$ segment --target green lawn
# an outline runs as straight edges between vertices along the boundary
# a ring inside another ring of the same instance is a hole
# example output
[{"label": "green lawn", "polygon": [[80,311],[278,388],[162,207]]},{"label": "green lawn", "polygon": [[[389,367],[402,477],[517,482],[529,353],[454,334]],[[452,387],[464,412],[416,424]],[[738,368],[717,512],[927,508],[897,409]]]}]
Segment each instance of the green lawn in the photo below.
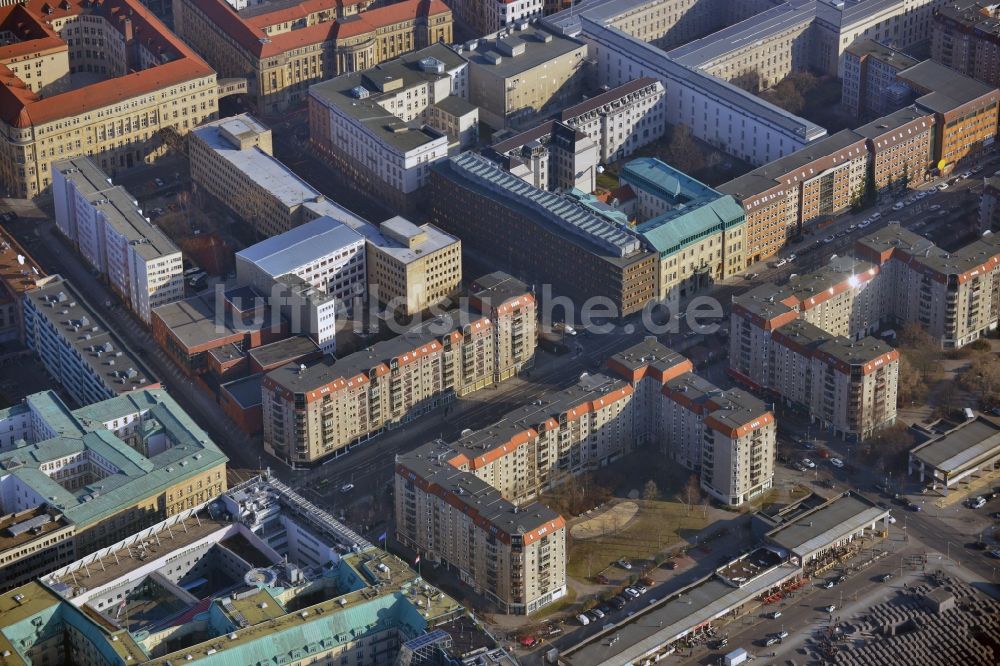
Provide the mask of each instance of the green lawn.
[{"label": "green lawn", "polygon": [[636,500],[640,507],[638,514],[627,526],[615,534],[588,540],[571,540],[567,573],[572,576],[585,579],[595,575],[618,558],[652,560],[657,553],[680,541],[679,531],[698,531],[707,524],[702,507],[694,506],[689,513],[687,505],[676,502]]},{"label": "green lawn", "polygon": [[619,183],[617,176],[607,171],[597,174],[596,181],[597,187],[612,190],[618,187]]}]

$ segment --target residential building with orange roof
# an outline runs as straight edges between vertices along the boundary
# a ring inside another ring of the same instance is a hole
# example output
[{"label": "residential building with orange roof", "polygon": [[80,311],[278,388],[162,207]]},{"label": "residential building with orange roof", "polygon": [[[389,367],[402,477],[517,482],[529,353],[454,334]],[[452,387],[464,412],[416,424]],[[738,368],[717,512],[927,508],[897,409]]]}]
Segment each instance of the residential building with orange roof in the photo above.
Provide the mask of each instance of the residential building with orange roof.
[{"label": "residential building with orange roof", "polygon": [[772,485],[776,442],[776,419],[763,402],[739,389],[723,391],[693,373],[690,360],[649,338],[608,358],[607,373],[584,374],[574,386],[547,394],[512,411],[493,424],[476,431],[466,431],[454,442],[435,440],[396,458],[394,502],[397,539],[420,555],[457,571],[461,581],[482,591],[508,613],[529,614],[565,595],[565,521],[537,501],[539,495],[575,477],[598,469],[645,446],[697,472],[703,489],[720,501],[735,507],[765,492]]},{"label": "residential building with orange roof", "polygon": [[137,0],[29,0],[21,4],[0,7],[0,27],[10,37],[0,49],[0,182],[12,196],[34,197],[50,187],[51,162],[88,154],[111,177],[122,169],[154,161],[164,150],[164,129],[182,134],[197,125],[216,116],[218,92],[215,73],[188,45],[178,38]]},{"label": "residential building with orange roof", "polygon": [[[512,374],[511,367],[530,367],[535,345],[534,336],[524,336],[525,326],[500,325],[492,318],[488,300],[481,313],[473,309],[456,309],[424,321],[399,336],[337,359],[328,357],[311,364],[290,364],[267,373],[262,382],[263,441],[266,451],[291,463],[308,464],[341,454],[391,428],[402,425],[459,397],[489,386]],[[516,300],[534,316],[534,301],[527,292],[497,304],[504,317]]]},{"label": "residential building with orange roof", "polygon": [[247,89],[256,113],[264,115],[278,114],[307,100],[309,86],[341,74],[364,70],[408,52],[439,42],[451,43],[452,37],[452,12],[441,0],[408,0],[373,8],[374,0],[305,0],[297,3],[265,2],[239,9],[224,0],[176,0],[172,6],[176,31],[212,64],[222,77],[247,78]]}]

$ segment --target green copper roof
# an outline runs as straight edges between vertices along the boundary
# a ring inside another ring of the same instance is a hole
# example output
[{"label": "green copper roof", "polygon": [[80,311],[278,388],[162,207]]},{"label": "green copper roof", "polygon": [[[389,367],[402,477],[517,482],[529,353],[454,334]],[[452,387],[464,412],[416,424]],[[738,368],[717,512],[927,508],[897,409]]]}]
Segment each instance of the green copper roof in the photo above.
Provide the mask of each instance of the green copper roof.
[{"label": "green copper roof", "polygon": [[[147,389],[107,400],[72,412],[51,392],[32,395],[22,407],[31,411],[58,436],[49,437],[47,432],[36,432],[28,445],[0,454],[0,467],[5,470],[4,484],[18,483],[33,490],[48,503],[61,509],[67,518],[81,528],[85,528],[143,500],[160,494],[167,488],[224,463],[227,459],[211,440],[163,389]],[[42,469],[46,463],[77,454],[90,457],[96,466],[111,471],[106,475],[72,491],[66,489]],[[104,425],[127,416],[139,418],[135,449]],[[149,458],[143,454],[151,444],[157,453]]]},{"label": "green copper roof", "polygon": [[737,226],[746,222],[743,208],[729,194],[702,205],[682,212],[672,211],[648,221],[638,226],[637,230],[662,257],[674,253],[703,238]]}]

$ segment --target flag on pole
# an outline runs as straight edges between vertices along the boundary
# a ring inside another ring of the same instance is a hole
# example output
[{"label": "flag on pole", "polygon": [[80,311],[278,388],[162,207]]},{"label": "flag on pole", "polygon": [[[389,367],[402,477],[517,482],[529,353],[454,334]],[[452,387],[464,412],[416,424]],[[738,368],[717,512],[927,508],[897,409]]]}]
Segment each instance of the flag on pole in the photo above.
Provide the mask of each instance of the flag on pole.
[{"label": "flag on pole", "polygon": [[420,557],[421,556],[417,555],[413,563],[414,566],[420,563]]},{"label": "flag on pole", "polygon": [[387,532],[383,532],[378,538],[378,542],[383,542],[387,540]]}]

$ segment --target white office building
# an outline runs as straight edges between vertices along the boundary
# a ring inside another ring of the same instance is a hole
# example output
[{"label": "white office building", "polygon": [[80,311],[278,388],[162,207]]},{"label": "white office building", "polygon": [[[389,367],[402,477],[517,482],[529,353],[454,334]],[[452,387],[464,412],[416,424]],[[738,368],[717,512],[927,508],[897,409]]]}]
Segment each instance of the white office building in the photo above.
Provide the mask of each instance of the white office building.
[{"label": "white office building", "polygon": [[478,109],[468,103],[468,64],[465,58],[442,44],[434,45],[362,72],[346,74],[312,86],[309,92],[310,139],[316,149],[330,158],[360,186],[402,207],[407,204],[406,198],[425,184],[431,163],[448,156],[450,147],[458,149],[471,144],[478,138]]},{"label": "white office building", "polygon": [[61,232],[74,243],[87,262],[104,276],[122,299],[145,323],[149,323],[152,309],[181,299],[184,295],[182,254],[179,248],[159,229],[150,223],[135,200],[124,188],[112,185],[106,174],[88,157],[79,157],[53,163],[53,195],[57,224]]}]

